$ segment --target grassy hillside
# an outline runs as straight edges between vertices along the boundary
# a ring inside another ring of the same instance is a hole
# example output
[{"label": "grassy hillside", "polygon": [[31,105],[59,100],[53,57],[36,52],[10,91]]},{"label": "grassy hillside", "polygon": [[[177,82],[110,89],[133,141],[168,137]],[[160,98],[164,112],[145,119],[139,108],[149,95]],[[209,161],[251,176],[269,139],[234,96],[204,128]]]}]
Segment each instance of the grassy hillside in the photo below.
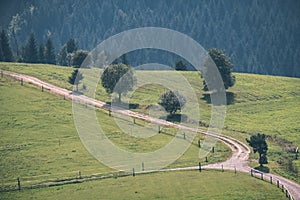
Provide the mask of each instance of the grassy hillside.
[{"label": "grassy hillside", "polygon": [[230,172],[210,171],[203,171],[200,173],[197,171],[187,171],[183,172],[176,172],[158,173],[113,179],[108,179],[84,182],[84,183],[38,189],[28,190],[22,190],[18,192],[3,193],[3,199],[67,199],[142,199],[220,199],[224,200],[241,199],[247,200],[254,199],[265,199],[269,200],[274,199],[286,199],[285,194],[275,186],[255,178],[251,178],[248,174]]},{"label": "grassy hillside", "polygon": [[[294,149],[300,145],[300,138],[299,134],[300,128],[300,108],[299,110],[300,102],[300,79],[283,77],[267,76],[247,74],[241,74],[235,73],[237,82],[235,86],[229,89],[228,94],[228,99],[230,103],[227,107],[227,112],[224,133],[237,138],[245,142],[245,139],[251,135],[260,132],[268,135],[269,152],[268,155],[271,172],[280,174],[292,179],[300,183],[299,173],[300,165],[300,161],[295,159]],[[71,73],[72,69],[67,67],[40,65],[5,63],[0,63],[0,69],[9,70],[32,75],[62,87],[69,88],[73,87],[66,82],[68,77]],[[140,112],[147,112],[148,105],[156,104],[159,97],[164,88],[156,85],[147,85],[133,92],[130,102],[140,105],[136,110]],[[198,74],[194,72],[181,72],[186,77],[196,90],[199,101],[199,105],[201,113],[201,122],[208,124],[210,119],[210,105],[205,99],[201,90],[202,86],[202,81]],[[96,94],[96,98],[107,101],[110,100],[103,88],[99,86]],[[168,76],[172,72],[158,72],[152,71],[153,75],[164,73]],[[257,155],[252,155],[251,158],[257,159]],[[136,73],[144,73],[142,70]]]},{"label": "grassy hillside", "polygon": [[[6,77],[0,78],[0,127],[1,131],[0,150],[0,176],[1,178],[0,187],[3,188],[16,185],[16,181],[17,177],[21,177],[22,185],[28,185],[49,180],[73,178],[77,177],[80,170],[82,176],[90,176],[96,174],[104,174],[114,172],[114,170],[103,165],[91,156],[82,144],[75,129],[72,113],[72,103],[60,97],[41,91],[40,89],[26,83],[22,86],[15,80]],[[126,150],[134,152],[145,152],[152,151],[161,147],[167,143],[173,138],[173,133],[177,130],[170,128],[163,128],[163,134],[158,134],[148,139],[136,138],[122,132],[117,126],[115,121],[104,111],[98,110],[97,115],[99,122],[109,138],[117,145]],[[204,163],[204,160],[198,158],[198,150],[197,143],[198,139],[204,139],[200,134],[183,156],[173,163],[170,167],[188,166],[195,165],[200,161]],[[219,142],[216,146],[216,152],[209,155],[209,163],[218,162],[227,159],[231,154],[230,148]],[[137,126],[143,126],[143,121],[136,120]]]}]

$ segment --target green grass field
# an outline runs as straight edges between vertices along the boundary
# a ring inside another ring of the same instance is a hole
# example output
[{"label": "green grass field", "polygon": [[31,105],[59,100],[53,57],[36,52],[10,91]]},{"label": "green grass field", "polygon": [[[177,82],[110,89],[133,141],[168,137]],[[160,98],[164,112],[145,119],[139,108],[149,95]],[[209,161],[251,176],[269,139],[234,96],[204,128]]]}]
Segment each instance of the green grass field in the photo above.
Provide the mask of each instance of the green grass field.
[{"label": "green grass field", "polygon": [[[3,177],[0,184],[4,187],[16,183],[16,177],[21,177],[24,184],[31,184],[43,181],[68,178],[78,176],[78,170],[85,176],[109,173],[114,171],[102,165],[89,154],[82,145],[74,127],[72,117],[71,102],[65,101],[51,94],[43,93],[36,88],[28,84],[22,87],[17,82],[1,78],[0,96],[1,104],[0,112],[1,116],[0,122],[1,134],[0,173]],[[299,135],[300,127],[299,119],[300,113],[300,93],[299,89],[300,79],[295,78],[242,74],[235,73],[237,84],[229,90],[232,102],[227,107],[227,114],[223,133],[236,138],[244,142],[247,137],[258,132],[266,133],[268,137],[269,150],[268,155],[270,172],[279,174],[300,183],[298,171],[300,167],[300,161],[295,159],[295,155],[292,151],[295,147],[300,146],[300,139]],[[34,76],[58,86],[70,89],[74,88],[67,81],[73,69],[69,67],[64,67],[49,65],[4,63],[0,63],[0,69],[13,71]],[[165,143],[170,140],[175,130],[167,128],[163,129],[167,134],[155,136],[151,142],[131,137],[119,130],[115,130],[115,123],[104,123],[106,130],[112,133],[110,139],[125,149],[131,151],[147,152],[160,147]],[[129,102],[140,105],[135,110],[139,112],[149,113],[148,106],[155,104],[164,88],[157,85],[145,85],[134,92]],[[181,72],[195,88],[201,113],[201,122],[209,123],[211,106],[203,98],[202,81],[195,72]],[[195,138],[194,143],[185,154],[169,167],[173,167],[194,165],[199,161],[204,161],[197,158],[198,150]],[[210,155],[209,162],[215,162],[223,160],[230,155],[228,148],[218,142],[216,148],[218,153]],[[110,97],[100,85],[95,95],[99,100],[110,101]],[[96,116],[106,119],[108,114],[103,111],[99,111]],[[257,155],[251,154],[251,166],[258,166],[253,159],[257,159]],[[39,193],[46,195],[52,192],[51,189],[42,189]],[[23,191],[28,198],[37,191]],[[64,195],[65,185],[62,190],[57,191],[57,195]],[[144,122],[136,121],[141,127]],[[89,183],[88,187],[92,188],[93,183]],[[146,73],[141,70],[136,73]],[[145,142],[150,145],[145,146]],[[162,72],[167,74],[171,72]]]},{"label": "green grass field", "polygon": [[[5,188],[16,185],[16,179],[20,176],[23,185],[29,185],[46,181],[66,179],[78,177],[80,171],[82,176],[89,176],[114,172],[114,170],[103,165],[90,155],[82,144],[75,129],[72,113],[72,102],[64,100],[60,97],[44,92],[30,84],[26,83],[22,86],[16,81],[6,77],[0,78],[0,116],[1,139],[0,142],[0,164],[1,188]],[[134,137],[124,133],[118,128],[115,121],[103,110],[97,110],[97,116],[102,128],[107,133],[107,137],[114,143],[126,150],[134,152],[147,152],[155,150],[163,146],[171,140],[176,130],[171,128],[162,128],[162,134],[157,134],[150,138],[146,139]],[[195,139],[193,143],[183,156],[168,167],[181,167],[195,165],[200,161],[204,163],[204,159],[199,159],[197,143],[198,139],[203,139],[203,136],[199,135]],[[216,152],[213,154],[209,154],[209,163],[217,162],[225,160],[231,155],[230,149],[219,141],[215,146]],[[136,119],[136,126],[142,127],[146,123]],[[121,123],[127,123],[127,121],[120,119]]]},{"label": "green grass field", "polygon": [[[235,86],[229,89],[229,93],[231,104],[227,106],[227,112],[224,133],[234,137],[244,142],[246,138],[253,134],[260,132],[268,135],[269,152],[268,155],[271,172],[277,173],[300,183],[299,175],[300,161],[295,159],[294,149],[300,145],[300,138],[299,134],[300,128],[299,118],[300,114],[300,89],[300,79],[293,78],[245,74],[241,74],[235,73],[237,82]],[[26,74],[32,75],[61,87],[72,89],[72,86],[67,81],[73,69],[68,67],[62,67],[49,65],[31,64],[5,63],[0,63],[0,69],[13,71]],[[147,106],[156,104],[159,97],[164,88],[155,84],[153,85],[146,85],[136,90],[132,95],[130,102],[140,105],[134,110],[148,114]],[[194,72],[181,72],[188,80],[195,90],[198,97],[201,114],[200,120],[205,123],[209,123],[211,106],[203,99],[202,86],[202,81],[198,74]],[[110,101],[110,97],[105,92],[103,88],[99,86],[96,93],[96,98],[105,101]],[[169,75],[171,73],[166,71],[160,72],[151,71],[154,77],[156,73]],[[250,159],[257,159],[257,155],[252,154]],[[255,166],[255,161],[250,165]],[[144,73],[142,70],[136,73]],[[98,78],[96,74],[94,78]]]},{"label": "green grass field", "polygon": [[230,172],[210,171],[205,170],[200,173],[197,171],[173,172],[156,173],[143,175],[123,177],[114,179],[108,179],[93,181],[82,182],[84,183],[36,189],[13,192],[2,193],[2,199],[175,199],[221,199],[225,200],[242,199],[247,200],[262,199],[273,200],[286,199],[285,194],[280,191],[276,186],[264,181],[255,178],[251,178],[248,174]]}]

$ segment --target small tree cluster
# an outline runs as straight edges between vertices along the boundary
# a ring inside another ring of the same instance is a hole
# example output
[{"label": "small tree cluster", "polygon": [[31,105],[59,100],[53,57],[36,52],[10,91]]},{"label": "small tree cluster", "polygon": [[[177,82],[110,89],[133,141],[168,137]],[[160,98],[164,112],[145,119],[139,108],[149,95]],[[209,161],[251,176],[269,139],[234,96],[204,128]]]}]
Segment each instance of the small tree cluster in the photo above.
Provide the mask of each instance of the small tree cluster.
[{"label": "small tree cluster", "polygon": [[26,44],[23,48],[22,53],[23,62],[30,63],[39,63],[56,64],[56,60],[55,49],[52,41],[50,37],[48,37],[48,38],[45,45],[42,43],[38,46],[34,34],[32,33],[29,38]]},{"label": "small tree cluster", "polygon": [[74,39],[72,38],[71,38],[62,46],[57,56],[57,63],[60,65],[65,66],[69,66],[73,63],[71,63],[72,59],[72,53],[76,51],[77,51],[77,45]]},{"label": "small tree cluster", "polygon": [[13,61],[13,55],[10,47],[8,38],[4,30],[2,30],[0,36],[0,61],[10,62]]}]

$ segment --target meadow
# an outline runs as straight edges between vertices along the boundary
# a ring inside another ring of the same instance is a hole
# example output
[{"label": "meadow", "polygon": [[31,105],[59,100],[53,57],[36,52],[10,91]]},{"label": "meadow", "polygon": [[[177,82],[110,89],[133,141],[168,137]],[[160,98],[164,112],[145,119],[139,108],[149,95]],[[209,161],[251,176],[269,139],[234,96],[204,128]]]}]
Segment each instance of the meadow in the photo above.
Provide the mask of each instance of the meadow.
[{"label": "meadow", "polygon": [[[3,189],[16,186],[16,178],[20,177],[23,185],[27,185],[54,180],[61,180],[79,177],[79,171],[82,177],[88,177],[94,175],[98,176],[110,173],[115,173],[116,171],[103,165],[92,156],[85,148],[81,142],[74,125],[72,110],[72,102],[65,100],[62,98],[42,91],[38,87],[25,83],[22,87],[19,82],[10,78],[4,77],[0,79],[0,102],[1,100],[0,113],[1,117],[0,122],[1,131],[0,152],[0,164],[1,188]],[[176,129],[172,128],[162,128],[162,134],[155,134],[150,138],[138,138],[129,135],[120,130],[114,120],[103,110],[97,110],[97,116],[102,127],[111,141],[125,150],[133,152],[147,152],[155,150],[161,147],[170,141],[174,136]],[[181,157],[168,167],[180,167],[196,165],[200,162],[204,162],[203,158],[199,159],[198,156],[199,149],[197,145],[197,141],[205,137],[202,135],[197,135],[189,148]],[[214,154],[208,154],[208,163],[220,162],[227,159],[231,154],[230,149],[222,143],[218,142],[215,147],[216,150]],[[136,120],[136,128],[146,125],[143,121]],[[120,122],[127,123],[127,121],[120,118]]]},{"label": "meadow", "polygon": [[248,200],[259,199],[286,199],[285,194],[274,185],[256,178],[251,178],[248,174],[229,172],[223,172],[211,170],[206,170],[201,172],[195,171],[173,172],[156,173],[141,175],[107,179],[93,181],[89,181],[78,184],[74,184],[28,190],[23,190],[15,192],[2,193],[4,199],[80,199],[175,199],[221,199],[225,200],[242,199]]},{"label": "meadow", "polygon": [[[300,126],[299,120],[300,112],[299,108],[300,96],[299,85],[300,87],[300,79],[294,78],[235,73],[236,79],[236,85],[228,90],[227,94],[228,102],[225,125],[222,133],[232,136],[245,143],[245,139],[259,132],[268,135],[269,152],[268,153],[270,172],[279,174],[296,181],[300,184],[299,173],[300,161],[295,159],[294,149],[300,145],[300,138],[299,134]],[[8,63],[0,63],[0,69],[13,71],[34,76],[55,85],[69,89],[74,88],[67,81],[73,69],[69,67],[62,67],[51,65]],[[162,86],[155,84],[149,84],[139,88],[131,94],[130,103],[139,105],[132,110],[145,113],[149,113],[149,105],[156,105],[159,97],[164,89]],[[196,72],[180,72],[190,83],[193,87],[197,96],[201,113],[200,121],[205,125],[209,124],[211,106],[206,94],[202,92],[202,80]],[[104,89],[99,84],[96,93],[96,98],[103,101],[111,101],[110,97],[106,94]],[[152,71],[153,77],[156,74],[164,74],[167,76],[173,73],[168,71]],[[251,153],[251,166],[256,166],[257,155]],[[136,73],[143,73],[143,71],[138,71]],[[90,71],[95,69],[86,69]],[[82,83],[87,85],[90,83]],[[205,130],[205,126],[201,127]]]}]

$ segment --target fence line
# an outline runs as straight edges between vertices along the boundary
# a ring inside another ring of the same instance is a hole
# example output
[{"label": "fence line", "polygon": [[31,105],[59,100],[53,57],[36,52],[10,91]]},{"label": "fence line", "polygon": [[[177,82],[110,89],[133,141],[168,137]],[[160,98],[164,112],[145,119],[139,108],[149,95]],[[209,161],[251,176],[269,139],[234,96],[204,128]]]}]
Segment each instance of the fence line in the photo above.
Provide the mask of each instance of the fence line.
[{"label": "fence line", "polygon": [[252,169],[251,168],[250,173],[252,177],[260,178],[260,179],[268,182],[273,185],[274,183],[277,187],[277,188],[281,189],[282,192],[286,194],[286,197],[290,200],[296,200],[291,195],[289,191],[284,185],[279,182],[281,181],[277,179],[275,183],[275,178],[270,175],[264,173],[258,170]]}]

